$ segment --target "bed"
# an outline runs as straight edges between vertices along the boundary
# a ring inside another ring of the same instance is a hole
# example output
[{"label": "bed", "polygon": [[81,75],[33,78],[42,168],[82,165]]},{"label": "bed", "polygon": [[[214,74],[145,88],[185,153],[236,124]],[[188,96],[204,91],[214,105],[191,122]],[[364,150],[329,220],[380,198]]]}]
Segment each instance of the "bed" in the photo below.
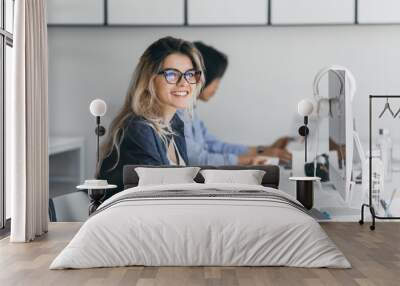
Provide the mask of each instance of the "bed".
[{"label": "bed", "polygon": [[[350,263],[318,224],[301,204],[292,197],[279,189],[279,168],[275,166],[248,167],[266,171],[261,185],[204,183],[200,174],[195,177],[196,183],[138,186],[139,179],[135,170],[136,166],[124,166],[124,180],[125,190],[106,200],[84,224],[72,240],[50,265],[50,269],[109,267],[136,265],[153,266],[276,266],[309,267],[350,268]],[[237,169],[240,167],[216,167],[202,166],[202,169]]]}]

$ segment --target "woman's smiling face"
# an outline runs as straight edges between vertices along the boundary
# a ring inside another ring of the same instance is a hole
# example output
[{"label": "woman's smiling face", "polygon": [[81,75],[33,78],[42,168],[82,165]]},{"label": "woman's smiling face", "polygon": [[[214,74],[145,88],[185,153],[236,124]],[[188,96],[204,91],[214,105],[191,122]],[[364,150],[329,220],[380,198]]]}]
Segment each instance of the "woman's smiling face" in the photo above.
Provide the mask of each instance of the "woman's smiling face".
[{"label": "woman's smiling face", "polygon": [[[194,89],[196,88],[196,84],[189,84],[182,75],[178,83],[172,84],[167,82],[163,74],[156,76],[154,83],[155,91],[157,96],[163,105],[163,107],[169,110],[183,109],[188,107],[193,99],[192,98]],[[179,70],[182,74],[189,70],[193,70],[194,68],[191,59],[187,56],[183,54],[178,53],[174,53],[166,57],[163,63],[162,70],[170,69]]]}]

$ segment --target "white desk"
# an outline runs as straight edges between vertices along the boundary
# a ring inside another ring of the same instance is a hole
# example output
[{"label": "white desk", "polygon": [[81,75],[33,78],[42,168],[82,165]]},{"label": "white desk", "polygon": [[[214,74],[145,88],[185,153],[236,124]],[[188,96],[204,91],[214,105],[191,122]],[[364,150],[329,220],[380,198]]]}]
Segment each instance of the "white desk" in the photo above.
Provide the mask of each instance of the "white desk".
[{"label": "white desk", "polygon": [[[75,190],[74,186],[84,181],[85,177],[85,144],[84,137],[57,137],[51,136],[49,139],[49,154],[50,168],[56,169],[60,170],[55,174],[51,174],[51,169],[50,170],[50,181],[54,183],[65,183],[72,186],[70,192],[74,192]],[[75,170],[78,168],[78,172],[73,172],[73,174],[67,172],[67,168]]]},{"label": "white desk", "polygon": [[[317,217],[323,216],[323,213],[326,212],[330,215],[330,219],[317,219],[323,221],[358,221],[360,218],[360,212],[361,204],[356,206],[350,206],[346,205],[339,193],[334,189],[319,183],[314,183],[314,204],[312,212]],[[295,197],[296,197],[296,183],[289,180],[289,178],[291,175],[292,171],[281,168],[279,189]],[[359,187],[362,187],[357,185],[356,193]]]}]

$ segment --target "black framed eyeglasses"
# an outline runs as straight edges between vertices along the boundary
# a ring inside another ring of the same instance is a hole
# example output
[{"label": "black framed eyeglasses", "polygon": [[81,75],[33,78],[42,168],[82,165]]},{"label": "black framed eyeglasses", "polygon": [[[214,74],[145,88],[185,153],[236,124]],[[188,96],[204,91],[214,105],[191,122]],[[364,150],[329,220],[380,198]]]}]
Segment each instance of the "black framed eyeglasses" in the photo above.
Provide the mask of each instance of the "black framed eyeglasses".
[{"label": "black framed eyeglasses", "polygon": [[190,84],[196,84],[200,82],[201,76],[201,71],[195,70],[196,69],[187,70],[187,71],[183,73],[176,69],[170,68],[169,69],[165,69],[157,73],[159,75],[163,75],[168,84],[175,84],[179,82],[183,76],[185,80]]}]

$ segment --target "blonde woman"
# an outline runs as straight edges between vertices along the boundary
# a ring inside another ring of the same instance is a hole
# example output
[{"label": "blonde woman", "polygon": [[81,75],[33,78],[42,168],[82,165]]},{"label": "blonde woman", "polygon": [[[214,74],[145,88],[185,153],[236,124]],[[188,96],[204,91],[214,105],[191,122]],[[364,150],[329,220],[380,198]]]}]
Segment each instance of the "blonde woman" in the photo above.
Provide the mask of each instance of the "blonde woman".
[{"label": "blonde woman", "polygon": [[107,137],[101,149],[98,177],[118,186],[116,192],[123,190],[122,177],[123,166],[129,164],[154,165],[184,165],[188,164],[184,134],[184,124],[176,113],[176,109],[184,109],[190,112],[204,82],[202,57],[191,42],[169,37],[165,37],[151,44],[141,57],[135,71],[123,106],[111,124]]}]

